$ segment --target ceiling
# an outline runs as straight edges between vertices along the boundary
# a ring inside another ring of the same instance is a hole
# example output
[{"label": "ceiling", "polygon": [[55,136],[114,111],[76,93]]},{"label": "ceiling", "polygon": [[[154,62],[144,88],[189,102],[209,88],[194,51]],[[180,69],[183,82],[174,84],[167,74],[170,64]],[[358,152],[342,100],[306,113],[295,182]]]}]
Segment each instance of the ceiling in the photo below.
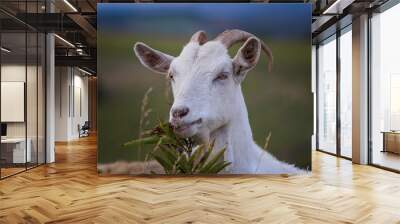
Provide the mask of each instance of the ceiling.
[{"label": "ceiling", "polygon": [[[59,36],[55,38],[56,50],[56,65],[60,65],[79,66],[96,73],[96,38],[97,16],[96,7],[97,3],[136,2],[188,2],[184,1],[157,0],[153,1],[147,0],[49,0],[38,0],[31,1],[21,0],[1,0],[0,5],[0,17],[2,32],[9,33],[3,38],[9,38],[15,42],[14,46],[10,46],[17,49],[19,44],[23,45],[19,32],[24,31],[26,27],[32,30],[42,32],[54,32]],[[314,40],[319,36],[328,35],[323,33],[334,25],[339,20],[350,14],[352,15],[380,5],[388,0],[251,0],[250,2],[289,3],[311,3],[313,6],[312,35]],[[249,2],[242,0],[220,0],[217,2]],[[193,2],[206,2],[204,1],[190,1]],[[209,0],[208,2],[216,2],[216,1]]]},{"label": "ceiling", "polygon": [[56,65],[78,66],[91,72],[96,74],[96,0],[47,0],[47,5],[45,0],[36,0],[32,1],[20,0],[1,0],[0,5],[0,18],[2,34],[2,45],[12,50],[9,54],[3,56],[3,60],[15,61],[24,59],[23,55],[27,55],[27,59],[32,58],[36,50],[36,46],[29,44],[32,35],[27,35],[28,44],[25,51],[25,31],[32,32],[52,32],[56,33],[55,43]]}]

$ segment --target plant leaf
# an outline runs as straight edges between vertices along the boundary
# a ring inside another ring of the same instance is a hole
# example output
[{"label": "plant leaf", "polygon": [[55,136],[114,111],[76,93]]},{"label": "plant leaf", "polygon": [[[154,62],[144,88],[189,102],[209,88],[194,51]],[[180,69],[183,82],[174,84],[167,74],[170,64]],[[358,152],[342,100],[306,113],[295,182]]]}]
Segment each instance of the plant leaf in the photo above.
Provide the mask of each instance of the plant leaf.
[{"label": "plant leaf", "polygon": [[123,147],[134,145],[147,144],[156,144],[159,140],[160,138],[157,136],[151,136],[149,137],[141,138],[129,141],[123,144]]},{"label": "plant leaf", "polygon": [[218,162],[223,161],[223,157],[226,150],[226,148],[224,148],[218,152],[211,160],[206,163],[202,169],[200,169],[200,173],[204,173],[204,172],[208,173],[210,169],[218,163]]},{"label": "plant leaf", "polygon": [[195,151],[191,156],[189,159],[189,163],[192,164],[193,168],[192,166],[192,172],[195,172],[194,167],[195,169],[195,163],[198,162],[199,162],[199,158],[204,152],[205,146],[203,145],[199,145]]},{"label": "plant leaf", "polygon": [[181,156],[178,162],[179,168],[182,172],[182,173],[189,174],[191,173],[191,168],[189,164],[188,165],[188,160],[186,154],[181,154]]},{"label": "plant leaf", "polygon": [[211,168],[210,169],[208,173],[218,173],[231,164],[231,162],[230,162],[222,161],[224,162],[220,162],[216,164]]},{"label": "plant leaf", "polygon": [[190,138],[182,138],[175,133],[171,124],[160,120],[158,125],[151,130],[145,131],[142,132],[142,136],[147,136],[127,142],[122,146],[151,144],[154,145],[154,149],[145,156],[145,162],[149,156],[153,157],[163,168],[166,174],[185,174],[208,173],[218,173],[230,164],[230,163],[223,160],[224,156],[225,148],[220,151],[210,159],[213,149],[214,151],[215,139],[208,146],[204,145],[196,145],[194,139]]},{"label": "plant leaf", "polygon": [[201,157],[199,161],[196,165],[194,169],[194,173],[195,172],[198,170],[202,169],[204,165],[208,159],[209,155],[211,154],[212,148],[210,147],[209,146],[208,150],[205,151]]},{"label": "plant leaf", "polygon": [[162,155],[157,154],[158,151],[154,152],[153,151],[152,155],[157,162],[159,162],[162,167],[163,167],[166,174],[170,174],[171,169],[172,171],[173,165],[174,164],[172,164],[168,161],[164,159]]},{"label": "plant leaf", "polygon": [[178,154],[177,154],[175,149],[173,149],[169,148],[164,145],[159,145],[160,151],[162,151],[165,156],[165,160],[166,158],[170,163],[175,165],[176,162],[178,158]]}]

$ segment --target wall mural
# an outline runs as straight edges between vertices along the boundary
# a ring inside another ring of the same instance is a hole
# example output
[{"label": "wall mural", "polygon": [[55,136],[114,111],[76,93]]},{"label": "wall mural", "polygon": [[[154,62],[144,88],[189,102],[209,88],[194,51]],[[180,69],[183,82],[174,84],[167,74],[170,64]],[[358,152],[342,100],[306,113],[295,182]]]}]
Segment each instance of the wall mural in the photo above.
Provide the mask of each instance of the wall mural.
[{"label": "wall mural", "polygon": [[311,4],[179,4],[98,4],[98,170],[100,174],[168,174],[172,175],[225,174],[304,174],[311,170],[311,139],[313,124],[313,100],[311,90]]}]

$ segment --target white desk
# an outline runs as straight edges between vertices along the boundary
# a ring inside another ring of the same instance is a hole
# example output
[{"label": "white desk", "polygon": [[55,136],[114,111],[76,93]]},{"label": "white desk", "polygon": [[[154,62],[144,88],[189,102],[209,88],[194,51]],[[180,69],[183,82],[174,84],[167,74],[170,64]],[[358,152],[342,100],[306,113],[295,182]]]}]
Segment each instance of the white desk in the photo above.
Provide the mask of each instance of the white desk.
[{"label": "white desk", "polygon": [[25,138],[7,138],[3,139],[2,137],[1,141],[2,147],[7,146],[5,147],[13,146],[13,158],[12,162],[15,163],[20,163],[31,162],[31,145],[32,143],[30,138],[27,139],[27,145],[26,150],[25,152],[25,147],[26,143],[25,142]]}]

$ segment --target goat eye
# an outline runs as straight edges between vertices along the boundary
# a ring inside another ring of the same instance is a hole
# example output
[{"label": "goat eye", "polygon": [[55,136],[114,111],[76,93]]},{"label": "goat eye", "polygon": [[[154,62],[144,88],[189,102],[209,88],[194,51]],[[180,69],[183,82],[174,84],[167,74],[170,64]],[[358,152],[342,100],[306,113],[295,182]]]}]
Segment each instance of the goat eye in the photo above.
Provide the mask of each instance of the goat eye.
[{"label": "goat eye", "polygon": [[224,80],[228,78],[228,75],[224,73],[220,73],[214,80]]},{"label": "goat eye", "polygon": [[174,81],[174,77],[171,72],[170,74],[169,72],[168,76],[168,80],[169,79],[172,81]]}]

